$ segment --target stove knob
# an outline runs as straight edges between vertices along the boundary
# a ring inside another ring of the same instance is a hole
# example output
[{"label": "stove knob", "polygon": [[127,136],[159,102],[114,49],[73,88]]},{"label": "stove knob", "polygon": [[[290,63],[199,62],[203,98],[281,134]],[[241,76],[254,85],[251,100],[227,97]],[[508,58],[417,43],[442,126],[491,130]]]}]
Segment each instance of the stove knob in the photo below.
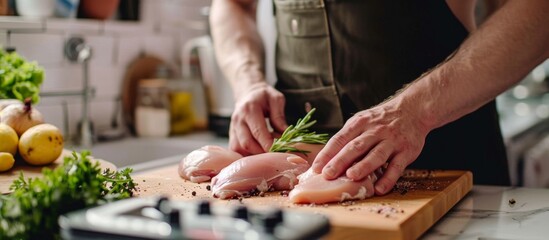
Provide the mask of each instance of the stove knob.
[{"label": "stove knob", "polygon": [[170,202],[168,198],[164,196],[162,197],[161,197],[157,200],[155,208],[159,211],[166,215],[168,214],[171,209]]},{"label": "stove knob", "polygon": [[201,215],[210,215],[211,213],[210,202],[205,200],[200,202],[199,201],[198,208],[198,214]]},{"label": "stove knob", "polygon": [[180,211],[177,209],[172,209],[170,213],[169,212],[168,220],[171,225],[180,225],[181,221],[180,220]]},{"label": "stove knob", "polygon": [[265,232],[269,234],[273,234],[274,232],[275,227],[278,225],[279,221],[274,216],[270,215],[265,215],[260,218],[261,226]]},{"label": "stove knob", "polygon": [[236,218],[246,220],[248,220],[248,210],[246,206],[239,206],[234,210],[233,217]]},{"label": "stove knob", "polygon": [[275,229],[277,225],[281,224],[284,221],[283,212],[281,209],[276,209],[271,212],[266,213],[261,218],[260,216],[260,221],[263,228],[266,233],[273,234]]},{"label": "stove knob", "polygon": [[278,209],[274,210],[271,214],[271,215],[275,220],[278,223],[282,223],[284,221],[283,212],[281,209]]}]

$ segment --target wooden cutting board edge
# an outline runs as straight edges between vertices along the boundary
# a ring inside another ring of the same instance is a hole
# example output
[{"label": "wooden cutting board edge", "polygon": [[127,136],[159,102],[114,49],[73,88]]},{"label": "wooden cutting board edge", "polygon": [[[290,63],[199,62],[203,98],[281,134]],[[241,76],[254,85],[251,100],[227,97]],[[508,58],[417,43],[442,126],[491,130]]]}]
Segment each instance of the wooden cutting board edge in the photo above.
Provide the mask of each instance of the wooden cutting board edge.
[{"label": "wooden cutting board edge", "polygon": [[[448,209],[450,209],[462,199],[472,188],[472,172],[466,171],[465,173],[448,186],[445,189],[434,196],[421,208],[416,211],[427,211],[432,213],[431,215],[425,214],[413,214],[408,218],[402,222],[400,229],[382,228],[367,228],[368,236],[363,236],[366,228],[360,227],[340,226],[332,224],[330,232],[324,239],[373,239],[396,240],[408,240],[417,239],[428,230],[432,226],[431,222],[435,223],[446,214]],[[444,204],[445,202],[449,205],[436,208],[437,204]],[[443,195],[442,198],[437,196]]]},{"label": "wooden cutting board edge", "polygon": [[[466,171],[465,173],[439,193],[436,195],[443,195],[443,197],[434,197],[426,204],[421,209],[429,208],[427,211],[432,212],[432,215],[423,215],[415,214],[408,218],[401,225],[403,230],[399,233],[409,233],[409,235],[401,236],[395,239],[417,239],[433,225],[428,222],[433,222],[435,223],[447,213],[447,211],[457,204],[473,187],[473,181],[472,172]],[[449,204],[444,207],[443,204]],[[424,219],[431,217],[433,219]],[[438,208],[434,206],[439,206]]]},{"label": "wooden cutting board edge", "polygon": [[[25,163],[19,163],[11,169],[5,172],[0,173],[0,194],[5,194],[10,193],[9,187],[13,181],[19,177],[19,172],[23,172],[25,178],[31,178],[42,177],[42,168],[48,168],[52,169],[58,166],[62,165],[65,157],[72,155],[72,151],[67,149],[63,149],[62,154],[51,164],[43,166],[32,166]],[[116,166],[112,163],[102,159],[95,158],[92,156],[90,156],[90,160],[99,162],[101,168],[106,169],[117,170]],[[16,161],[24,161],[21,159],[16,159]]]}]

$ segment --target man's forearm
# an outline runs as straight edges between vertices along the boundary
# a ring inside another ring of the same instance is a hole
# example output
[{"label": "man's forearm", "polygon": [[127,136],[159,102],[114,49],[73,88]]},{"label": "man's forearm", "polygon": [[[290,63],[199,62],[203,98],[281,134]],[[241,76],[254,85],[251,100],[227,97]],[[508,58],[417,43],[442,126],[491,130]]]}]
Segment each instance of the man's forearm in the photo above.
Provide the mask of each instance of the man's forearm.
[{"label": "man's forearm", "polygon": [[261,39],[257,32],[255,19],[256,5],[256,0],[214,0],[212,4],[210,23],[218,62],[223,72],[232,84],[234,90],[235,96],[239,96],[241,91],[258,82],[264,81],[264,52]]},{"label": "man's forearm", "polygon": [[549,57],[549,20],[548,16],[549,8],[549,0],[510,0],[467,39],[450,59],[411,84],[394,98],[403,108],[415,113],[428,131],[457,119],[477,109],[519,81],[533,68]]}]

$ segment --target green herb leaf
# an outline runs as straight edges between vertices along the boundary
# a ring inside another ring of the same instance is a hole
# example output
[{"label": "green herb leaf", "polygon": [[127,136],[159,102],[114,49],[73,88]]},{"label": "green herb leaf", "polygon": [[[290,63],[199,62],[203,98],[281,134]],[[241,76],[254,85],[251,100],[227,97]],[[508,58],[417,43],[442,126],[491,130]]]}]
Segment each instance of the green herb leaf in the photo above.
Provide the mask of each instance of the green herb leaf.
[{"label": "green herb leaf", "polygon": [[280,138],[276,139],[275,140],[269,151],[272,152],[298,152],[306,154],[310,151],[308,151],[295,148],[294,145],[297,143],[320,144],[326,144],[329,138],[329,134],[318,134],[314,132],[309,131],[309,128],[315,124],[316,120],[311,121],[311,117],[316,110],[315,107],[308,112],[304,118],[298,120],[295,126],[291,125],[284,131]]},{"label": "green herb leaf", "polygon": [[0,239],[59,239],[58,216],[69,212],[106,203],[112,201],[131,197],[136,186],[130,174],[133,170],[127,168],[120,171],[115,171],[108,169],[102,171],[98,162],[92,162],[89,158],[89,152],[85,151],[79,154],[73,152],[72,156],[65,158],[62,165],[53,170],[47,168],[43,169],[41,178],[25,178],[21,172],[19,178],[15,180],[9,188],[14,191],[9,195],[0,195]]}]

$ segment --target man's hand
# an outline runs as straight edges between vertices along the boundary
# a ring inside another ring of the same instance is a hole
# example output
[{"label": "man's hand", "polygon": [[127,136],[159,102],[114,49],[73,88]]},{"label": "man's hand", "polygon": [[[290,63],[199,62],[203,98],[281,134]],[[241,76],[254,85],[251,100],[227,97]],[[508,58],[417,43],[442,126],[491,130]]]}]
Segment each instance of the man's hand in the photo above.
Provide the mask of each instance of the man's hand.
[{"label": "man's hand", "polygon": [[257,31],[256,14],[257,0],[218,0],[212,2],[210,20],[211,31],[218,63],[224,74],[231,83],[236,100],[235,109],[231,119],[231,123],[229,131],[229,145],[230,149],[244,155],[256,154],[268,151],[273,142],[273,138],[267,127],[265,118],[269,118],[271,126],[275,129],[275,136],[277,131],[281,132],[287,127],[284,115],[284,98],[282,94],[266,83],[264,75],[264,51],[262,41]]},{"label": "man's hand", "polygon": [[230,149],[244,155],[251,155],[266,152],[271,146],[273,142],[273,138],[267,127],[265,118],[269,118],[270,123],[275,132],[283,132],[287,127],[285,119],[284,110],[285,100],[282,94],[266,83],[257,83],[250,87],[237,99],[235,110],[232,116],[229,135],[229,145]]},{"label": "man's hand", "polygon": [[348,120],[342,129],[332,137],[316,158],[312,166],[314,171],[318,173],[322,172],[326,179],[334,179],[343,174],[356,181],[363,179],[386,163],[388,163],[387,169],[383,175],[375,184],[376,194],[385,194],[389,192],[402,174],[405,168],[417,158],[423,147],[428,131],[414,115],[401,109],[393,100],[370,109],[358,113]]}]

